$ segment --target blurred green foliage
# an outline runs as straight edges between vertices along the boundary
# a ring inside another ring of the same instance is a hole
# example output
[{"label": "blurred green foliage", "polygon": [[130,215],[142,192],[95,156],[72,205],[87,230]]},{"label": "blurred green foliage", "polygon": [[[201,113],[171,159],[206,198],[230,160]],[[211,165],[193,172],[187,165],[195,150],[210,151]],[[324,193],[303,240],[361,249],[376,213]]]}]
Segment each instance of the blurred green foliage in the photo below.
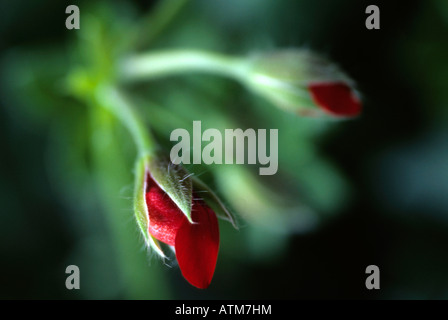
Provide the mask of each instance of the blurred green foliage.
[{"label": "blurred green foliage", "polygon": [[[381,30],[369,31],[364,27],[365,8],[370,2],[353,0],[331,1],[205,0],[185,1],[185,5],[111,1],[78,1],[81,12],[81,31],[68,31],[64,26],[66,2],[45,0],[40,4],[25,0],[1,3],[0,17],[1,55],[1,145],[0,222],[0,298],[55,298],[78,299],[131,298],[141,299],[202,298],[448,298],[448,261],[445,248],[448,244],[447,105],[446,77],[448,73],[448,4],[442,0],[406,3],[375,1],[381,9]],[[101,77],[113,77],[113,63],[128,52],[172,48],[194,48],[242,55],[282,47],[308,47],[332,57],[356,80],[365,101],[364,115],[354,121],[336,122],[299,118],[277,109],[230,80],[201,74],[166,78],[125,88],[162,145],[170,150],[169,133],[176,128],[190,129],[193,120],[202,120],[203,128],[279,128],[279,173],[273,177],[256,175],[256,168],[237,166],[188,166],[217,192],[240,218],[239,232],[221,220],[221,250],[212,287],[200,292],[184,282],[177,268],[169,268],[156,258],[148,256],[133,219],[132,205],[133,169],[136,150],[126,129],[106,110],[96,107],[87,87]],[[382,272],[381,291],[369,293],[364,286],[366,265],[377,264]],[[71,263],[81,267],[81,291],[65,290],[65,267]],[[67,84],[80,83],[75,89]],[[88,78],[93,82],[75,81]]]}]

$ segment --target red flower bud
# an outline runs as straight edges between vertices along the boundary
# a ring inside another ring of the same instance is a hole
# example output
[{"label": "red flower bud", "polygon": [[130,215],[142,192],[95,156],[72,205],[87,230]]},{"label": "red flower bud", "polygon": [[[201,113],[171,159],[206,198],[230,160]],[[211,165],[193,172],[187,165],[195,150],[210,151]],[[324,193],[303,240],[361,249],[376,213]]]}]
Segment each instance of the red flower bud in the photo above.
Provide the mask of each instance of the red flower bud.
[{"label": "red flower bud", "polygon": [[351,117],[359,115],[362,107],[361,102],[354,89],[354,83],[339,67],[323,57],[310,51],[297,49],[275,51],[252,57],[246,82],[252,90],[281,108],[304,116],[321,117]]},{"label": "red flower bud", "polygon": [[157,184],[148,174],[147,178],[146,201],[148,210],[149,220],[148,232],[155,238],[169,245],[174,246],[177,260],[180,268],[183,275],[190,284],[202,289],[208,287],[212,279],[216,264],[219,246],[219,231],[217,218],[214,212],[201,200],[192,200],[192,208],[191,217],[194,223],[190,223],[186,217],[176,204],[171,199]]},{"label": "red flower bud", "polygon": [[345,83],[341,82],[325,82],[321,83],[312,83],[307,86],[311,94],[313,101],[325,111],[335,116],[350,117],[358,115],[361,110],[361,103],[359,99],[349,86]]}]

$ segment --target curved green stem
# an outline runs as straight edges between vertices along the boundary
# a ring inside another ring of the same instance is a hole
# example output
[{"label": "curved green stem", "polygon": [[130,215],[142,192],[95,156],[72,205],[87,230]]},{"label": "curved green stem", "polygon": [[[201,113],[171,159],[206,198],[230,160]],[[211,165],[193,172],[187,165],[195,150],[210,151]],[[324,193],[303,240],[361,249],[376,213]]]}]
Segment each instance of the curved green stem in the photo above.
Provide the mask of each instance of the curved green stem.
[{"label": "curved green stem", "polygon": [[144,54],[131,57],[121,63],[120,76],[125,81],[133,81],[151,79],[159,77],[180,74],[195,72],[200,72],[214,74],[232,78],[239,81],[243,80],[246,74],[247,66],[246,60],[241,58],[212,53],[196,50],[174,50],[170,51],[164,51]]},{"label": "curved green stem", "polygon": [[131,134],[136,145],[140,156],[154,153],[155,145],[154,139],[145,125],[141,120],[128,99],[115,87],[111,85],[102,85],[97,91],[97,97],[101,103],[103,105],[115,114],[118,119],[125,125]]},{"label": "curved green stem", "polygon": [[137,48],[142,48],[146,46],[159,36],[175,18],[181,11],[190,0],[162,0],[157,3],[155,8],[150,13],[141,23],[138,34],[139,38],[137,44]]}]

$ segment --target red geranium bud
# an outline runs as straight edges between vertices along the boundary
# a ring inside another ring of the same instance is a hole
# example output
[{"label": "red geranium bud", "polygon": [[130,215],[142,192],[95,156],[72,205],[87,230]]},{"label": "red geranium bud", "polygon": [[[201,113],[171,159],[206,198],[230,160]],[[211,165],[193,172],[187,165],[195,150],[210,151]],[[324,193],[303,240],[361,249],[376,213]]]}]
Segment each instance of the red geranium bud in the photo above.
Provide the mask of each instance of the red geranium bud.
[{"label": "red geranium bud", "polygon": [[335,116],[350,117],[358,115],[361,110],[361,103],[359,99],[349,86],[342,82],[329,82],[327,83],[313,83],[308,86],[308,88],[311,94],[313,101],[325,111]]},{"label": "red geranium bud", "polygon": [[246,83],[252,90],[279,107],[303,116],[322,117],[351,117],[359,115],[361,108],[361,102],[354,89],[354,83],[339,67],[320,55],[306,50],[294,49],[280,50],[255,56],[251,59],[248,76]]},{"label": "red geranium bud", "polygon": [[149,221],[148,231],[153,237],[169,245],[174,246],[175,244],[175,238],[180,225],[187,219],[180,209],[178,207],[169,197],[154,181],[149,175],[147,179],[146,202],[148,207]]},{"label": "red geranium bud", "polygon": [[193,285],[202,289],[207,288],[210,284],[212,279],[216,264],[219,246],[219,229],[216,214],[204,203],[200,201],[194,204],[192,212],[192,218],[195,223],[192,224],[187,221],[180,226],[175,239],[175,243],[176,257],[183,276]]},{"label": "red geranium bud", "polygon": [[192,209],[191,216],[193,223],[190,223],[186,217],[176,204],[171,199],[155,182],[148,174],[147,180],[146,197],[149,219],[148,231],[155,238],[167,244],[175,247],[176,257],[183,275],[189,283],[199,288],[207,288],[211,281],[215,269],[219,245],[219,231],[217,218],[214,212],[201,200],[192,200]]}]

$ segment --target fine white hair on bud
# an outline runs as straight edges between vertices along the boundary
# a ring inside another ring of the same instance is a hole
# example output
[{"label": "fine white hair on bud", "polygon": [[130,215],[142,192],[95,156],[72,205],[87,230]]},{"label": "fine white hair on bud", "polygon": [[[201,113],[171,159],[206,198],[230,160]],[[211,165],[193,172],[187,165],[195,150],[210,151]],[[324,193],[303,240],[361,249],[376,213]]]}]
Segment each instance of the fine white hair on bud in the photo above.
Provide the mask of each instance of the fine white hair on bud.
[{"label": "fine white hair on bud", "polygon": [[322,56],[308,50],[294,49],[287,49],[256,55],[250,58],[248,72],[245,83],[255,93],[265,98],[276,106],[283,109],[305,116],[353,117],[359,114],[361,110],[361,103],[357,93],[354,88],[354,83],[338,66]]}]

